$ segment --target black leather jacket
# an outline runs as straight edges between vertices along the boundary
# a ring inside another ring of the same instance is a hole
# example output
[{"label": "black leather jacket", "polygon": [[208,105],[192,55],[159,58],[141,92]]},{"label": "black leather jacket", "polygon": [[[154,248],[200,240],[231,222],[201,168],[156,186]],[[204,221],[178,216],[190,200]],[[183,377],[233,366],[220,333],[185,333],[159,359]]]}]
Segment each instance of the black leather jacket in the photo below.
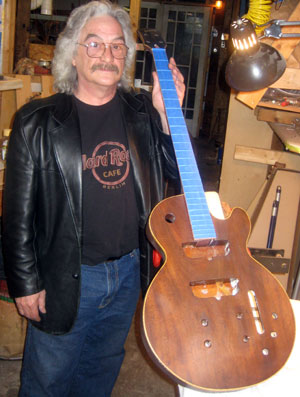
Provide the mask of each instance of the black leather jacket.
[{"label": "black leather jacket", "polygon": [[[68,332],[74,323],[79,302],[82,228],[82,167],[80,135],[78,117],[71,96],[63,94],[57,94],[51,97],[30,102],[17,112],[8,148],[5,185],[3,201],[3,245],[4,261],[10,294],[14,297],[28,296],[46,288],[46,306],[47,314],[42,315],[42,321],[33,325],[47,332],[57,334]],[[140,215],[139,228],[141,260],[142,287],[145,289],[154,274],[152,263],[152,251],[145,237],[145,227],[151,209],[164,197],[165,183],[164,177],[177,177],[177,170],[170,137],[162,133],[159,127],[159,117],[151,103],[151,98],[145,93],[136,94],[119,91],[130,150],[138,207]]]}]

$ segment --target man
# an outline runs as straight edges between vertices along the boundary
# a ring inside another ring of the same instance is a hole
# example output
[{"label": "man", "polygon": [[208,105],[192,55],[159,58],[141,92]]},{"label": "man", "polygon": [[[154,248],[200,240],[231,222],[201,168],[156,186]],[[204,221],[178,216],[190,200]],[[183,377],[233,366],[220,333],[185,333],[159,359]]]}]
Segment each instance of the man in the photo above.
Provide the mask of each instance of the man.
[{"label": "man", "polygon": [[[74,10],[58,40],[53,63],[53,73],[58,94],[42,100],[32,101],[17,112],[9,144],[3,214],[3,244],[6,271],[10,293],[14,297],[19,313],[29,319],[22,371],[20,396],[36,397],[51,396],[110,396],[124,356],[124,344],[135,310],[140,288],[140,264],[142,283],[145,287],[151,275],[151,248],[145,239],[145,227],[149,213],[155,204],[163,198],[164,176],[176,178],[176,168],[159,85],[155,73],[152,100],[144,93],[137,94],[129,90],[128,73],[134,59],[135,47],[128,15],[124,10],[104,0],[93,1]],[[184,95],[183,78],[172,59],[170,66],[181,102]]]}]

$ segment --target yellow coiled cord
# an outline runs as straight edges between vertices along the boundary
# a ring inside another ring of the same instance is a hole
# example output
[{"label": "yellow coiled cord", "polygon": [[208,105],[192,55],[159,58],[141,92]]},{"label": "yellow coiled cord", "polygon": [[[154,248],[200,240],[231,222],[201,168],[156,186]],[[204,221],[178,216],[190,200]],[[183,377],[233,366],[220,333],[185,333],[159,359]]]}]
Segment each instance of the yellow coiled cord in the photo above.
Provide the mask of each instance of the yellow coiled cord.
[{"label": "yellow coiled cord", "polygon": [[[271,8],[273,1],[271,0],[249,0],[249,8],[248,13],[243,16],[243,18],[246,18],[250,20],[255,24],[260,25],[264,24],[270,20]],[[258,34],[265,29],[263,28],[265,27],[256,27],[256,33]]]}]

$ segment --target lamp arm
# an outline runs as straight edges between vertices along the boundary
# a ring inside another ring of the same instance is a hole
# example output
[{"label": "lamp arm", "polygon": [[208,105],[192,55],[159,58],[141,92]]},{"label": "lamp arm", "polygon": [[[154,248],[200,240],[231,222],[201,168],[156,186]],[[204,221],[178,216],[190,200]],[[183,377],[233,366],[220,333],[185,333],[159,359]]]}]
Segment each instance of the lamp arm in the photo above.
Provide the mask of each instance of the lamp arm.
[{"label": "lamp arm", "polygon": [[296,26],[300,25],[300,21],[292,21],[276,20],[272,20],[262,25],[255,25],[260,27],[270,25],[264,30],[263,35],[259,38],[269,37],[277,39],[286,38],[295,38],[300,37],[300,33],[282,33],[281,28],[283,26]]},{"label": "lamp arm", "polygon": [[280,38],[297,38],[299,37],[300,39],[300,33],[284,33],[286,34],[282,34]]},{"label": "lamp arm", "polygon": [[300,21],[292,21],[276,20],[272,20],[272,22],[281,26],[296,26],[300,25]]}]

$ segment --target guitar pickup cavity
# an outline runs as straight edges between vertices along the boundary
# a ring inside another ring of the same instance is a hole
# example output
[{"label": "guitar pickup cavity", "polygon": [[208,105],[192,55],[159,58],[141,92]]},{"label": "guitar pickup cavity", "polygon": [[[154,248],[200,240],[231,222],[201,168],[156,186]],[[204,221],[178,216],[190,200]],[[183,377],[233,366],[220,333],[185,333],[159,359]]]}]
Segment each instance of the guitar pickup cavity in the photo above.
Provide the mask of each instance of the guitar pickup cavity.
[{"label": "guitar pickup cavity", "polygon": [[213,259],[215,257],[223,257],[228,255],[230,251],[229,243],[227,240],[205,239],[187,243],[182,243],[182,247],[186,256],[193,259],[200,258],[205,258],[209,260]]},{"label": "guitar pickup cavity", "polygon": [[215,298],[219,300],[224,296],[233,296],[237,294],[239,290],[239,285],[238,287],[239,280],[236,278],[229,278],[225,279],[218,279],[197,281],[193,281],[189,284],[192,288],[193,295],[198,298]]}]

